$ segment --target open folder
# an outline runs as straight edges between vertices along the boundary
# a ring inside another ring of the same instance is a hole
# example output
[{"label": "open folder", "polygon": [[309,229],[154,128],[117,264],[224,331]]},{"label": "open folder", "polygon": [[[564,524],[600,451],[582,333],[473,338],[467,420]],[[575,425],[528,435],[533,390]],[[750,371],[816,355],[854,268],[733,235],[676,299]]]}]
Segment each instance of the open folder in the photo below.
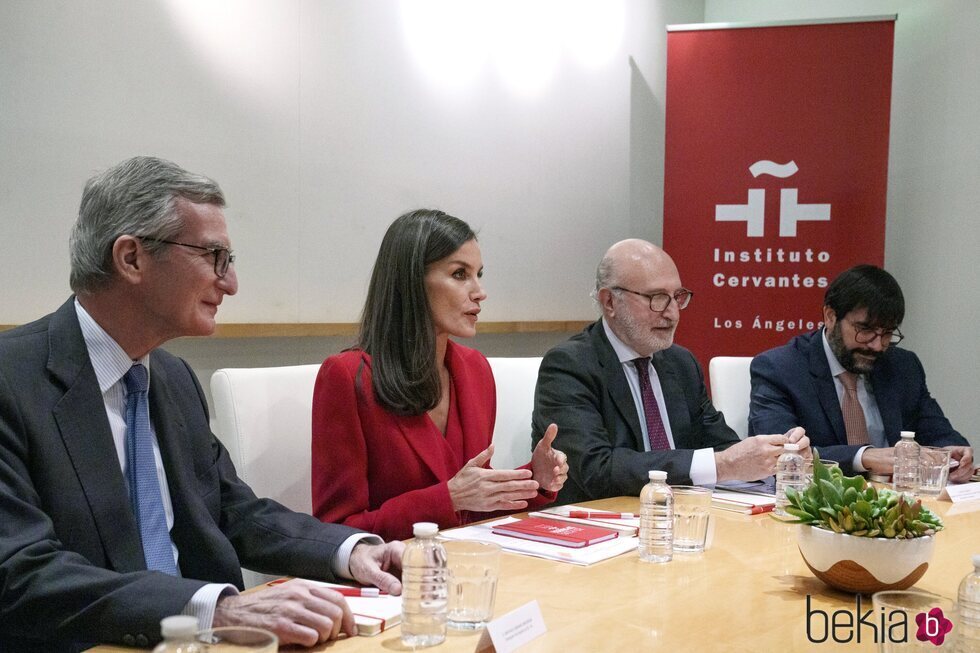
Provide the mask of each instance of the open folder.
[{"label": "open folder", "polygon": [[495,534],[493,528],[520,520],[512,517],[507,517],[498,520],[452,529],[440,532],[440,537],[447,539],[476,540],[495,543],[501,546],[505,551],[586,566],[635,550],[638,544],[638,538],[624,534],[612,539],[581,548],[572,548]]},{"label": "open folder", "polygon": [[775,507],[775,498],[771,496],[721,490],[716,487],[712,494],[712,507],[727,511],[738,512],[744,514],[760,514],[773,511]]},{"label": "open folder", "polygon": [[568,522],[559,520],[536,517],[528,517],[517,521],[499,525],[492,529],[495,534],[548,543],[573,548],[582,548],[603,542],[619,536],[619,531],[594,525]]},{"label": "open folder", "polygon": [[[562,505],[548,508],[544,510],[529,513],[529,517],[539,517],[584,524],[596,525],[619,531],[625,535],[638,535],[639,517],[629,518],[606,519],[601,517],[595,517],[583,518],[570,516],[574,512],[590,512],[588,508],[574,505]],[[604,511],[594,511],[600,514]]]}]

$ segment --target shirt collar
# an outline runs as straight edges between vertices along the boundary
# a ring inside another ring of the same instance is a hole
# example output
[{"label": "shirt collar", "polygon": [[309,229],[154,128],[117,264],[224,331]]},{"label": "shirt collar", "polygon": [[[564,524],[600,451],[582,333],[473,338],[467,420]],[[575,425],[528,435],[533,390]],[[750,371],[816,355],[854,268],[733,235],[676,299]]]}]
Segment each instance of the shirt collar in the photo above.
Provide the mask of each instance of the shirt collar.
[{"label": "shirt collar", "polygon": [[100,390],[103,394],[110,388],[120,381],[133,364],[139,363],[144,364],[149,374],[149,353],[138,360],[131,359],[119,345],[95,320],[82,306],[76,297],[74,304],[79,324],[87,350],[99,384]]},{"label": "shirt collar", "polygon": [[826,332],[826,326],[822,330],[822,340],[825,353],[831,372],[831,376],[835,378],[845,371],[846,371],[840,363],[833,352],[829,343]]},{"label": "shirt collar", "polygon": [[604,331],[618,358],[621,363],[629,363],[635,359],[642,358],[638,353],[619,339],[606,322],[603,317],[601,320]]}]

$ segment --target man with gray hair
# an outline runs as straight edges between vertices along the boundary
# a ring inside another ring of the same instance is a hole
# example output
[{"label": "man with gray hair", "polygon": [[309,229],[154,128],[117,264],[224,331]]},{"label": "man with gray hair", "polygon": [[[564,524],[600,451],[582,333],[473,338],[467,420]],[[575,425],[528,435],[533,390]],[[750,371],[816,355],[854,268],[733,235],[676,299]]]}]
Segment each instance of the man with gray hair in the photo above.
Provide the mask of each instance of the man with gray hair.
[{"label": "man with gray hair", "polygon": [[147,647],[160,638],[160,618],[181,613],[197,616],[200,626],[251,625],[274,630],[281,643],[311,645],[355,630],[351,612],[340,593],[299,581],[242,595],[241,565],[264,572],[327,579],[348,578],[399,594],[400,582],[388,572],[399,567],[403,545],[291,511],[268,499],[259,499],[237,476],[227,451],[210,432],[204,393],[185,362],[157,348],[174,337],[212,334],[219,304],[239,289],[223,211],[224,197],[217,183],[160,159],[136,156],[89,180],[70,242],[72,298],[49,316],[0,335],[0,651],[75,651],[99,641]]},{"label": "man with gray hair", "polygon": [[709,401],[700,368],[690,352],[672,342],[681,312],[689,303],[694,293],[682,286],[676,266],[666,252],[646,241],[631,239],[616,243],[608,250],[597,268],[595,296],[603,317],[545,355],[539,371],[532,422],[532,439],[535,445],[551,422],[558,424],[560,447],[568,455],[569,477],[557,499],[560,504],[624,495],[637,496],[652,470],[665,470],[670,483],[708,485],[727,480],[753,481],[772,475],[784,441],[798,442],[807,457],[809,441],[800,427],[783,434],[762,436],[741,441]]}]

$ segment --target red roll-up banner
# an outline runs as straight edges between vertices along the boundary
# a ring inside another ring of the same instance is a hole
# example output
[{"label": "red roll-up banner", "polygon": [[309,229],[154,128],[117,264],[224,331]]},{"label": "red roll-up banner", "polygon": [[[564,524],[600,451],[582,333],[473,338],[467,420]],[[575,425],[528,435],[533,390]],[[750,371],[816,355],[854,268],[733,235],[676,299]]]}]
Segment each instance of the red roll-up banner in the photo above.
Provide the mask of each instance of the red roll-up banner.
[{"label": "red roll-up banner", "polygon": [[786,342],[793,335],[819,327],[824,290],[838,273],[857,263],[883,264],[894,16],[869,20],[762,26],[677,26],[668,28],[666,102],[664,247],[678,265],[682,283],[696,293],[677,331],[677,341],[692,350],[704,367],[717,355],[749,356]]}]

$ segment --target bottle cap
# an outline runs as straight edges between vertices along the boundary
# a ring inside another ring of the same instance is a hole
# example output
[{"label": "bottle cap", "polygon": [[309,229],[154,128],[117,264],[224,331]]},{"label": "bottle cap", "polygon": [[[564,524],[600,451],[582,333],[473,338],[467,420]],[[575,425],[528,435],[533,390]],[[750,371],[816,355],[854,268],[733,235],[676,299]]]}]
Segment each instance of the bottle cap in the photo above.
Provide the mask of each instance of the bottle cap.
[{"label": "bottle cap", "polygon": [[914,439],[915,435],[915,431],[901,431],[899,435],[903,438],[907,438]]},{"label": "bottle cap", "polygon": [[164,639],[171,638],[192,638],[197,634],[198,628],[198,620],[195,616],[181,615],[177,615],[164,618],[161,621],[161,634]]},{"label": "bottle cap", "polygon": [[796,452],[800,450],[799,442],[786,442],[783,446],[784,451],[789,451]]},{"label": "bottle cap", "polygon": [[980,554],[974,554],[972,558],[972,561],[974,566],[976,570],[980,571]]},{"label": "bottle cap", "polygon": [[667,476],[667,472],[658,470],[650,470],[648,473],[648,478],[651,480],[658,480],[662,481],[666,480]]},{"label": "bottle cap", "polygon": [[413,536],[418,537],[423,536],[427,537],[436,535],[438,532],[438,524],[430,522],[419,522],[413,524]]}]

